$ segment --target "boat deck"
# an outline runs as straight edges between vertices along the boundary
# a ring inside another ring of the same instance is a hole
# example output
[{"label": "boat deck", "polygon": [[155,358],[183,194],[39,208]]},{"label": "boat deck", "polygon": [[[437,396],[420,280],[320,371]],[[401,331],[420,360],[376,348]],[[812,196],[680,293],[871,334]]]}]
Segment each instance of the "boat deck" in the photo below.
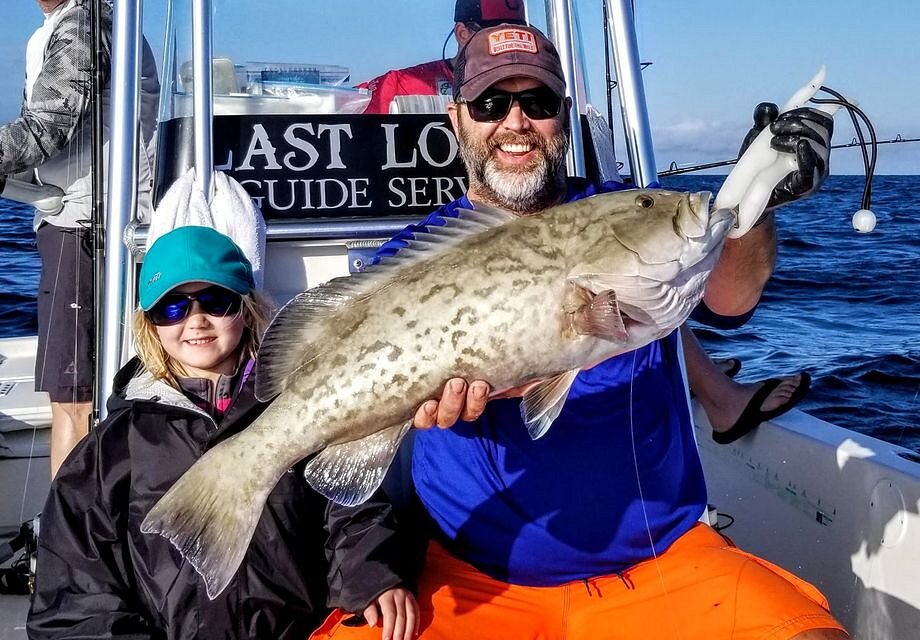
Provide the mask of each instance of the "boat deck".
[{"label": "boat deck", "polygon": [[25,622],[29,606],[29,596],[22,596],[0,595],[0,640],[25,640],[27,637],[25,627]]}]

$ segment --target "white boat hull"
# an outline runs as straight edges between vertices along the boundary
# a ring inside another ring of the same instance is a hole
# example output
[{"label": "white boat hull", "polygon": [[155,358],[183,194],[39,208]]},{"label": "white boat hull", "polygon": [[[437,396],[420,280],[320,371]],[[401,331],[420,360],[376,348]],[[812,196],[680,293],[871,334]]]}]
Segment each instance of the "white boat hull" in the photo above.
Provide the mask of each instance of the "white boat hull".
[{"label": "white boat hull", "polygon": [[855,638],[866,640],[908,640],[920,637],[920,457],[916,453],[828,423],[796,410],[761,427],[730,446],[713,443],[704,411],[696,405],[697,433],[711,501],[721,515],[720,525],[735,520],[725,531],[741,548],[764,557],[812,582],[826,595],[835,614]]},{"label": "white boat hull", "polygon": [[30,519],[41,511],[50,483],[49,449],[51,413],[47,394],[34,392],[34,368],[37,340],[33,337],[0,339],[0,532],[17,531],[22,522]]}]

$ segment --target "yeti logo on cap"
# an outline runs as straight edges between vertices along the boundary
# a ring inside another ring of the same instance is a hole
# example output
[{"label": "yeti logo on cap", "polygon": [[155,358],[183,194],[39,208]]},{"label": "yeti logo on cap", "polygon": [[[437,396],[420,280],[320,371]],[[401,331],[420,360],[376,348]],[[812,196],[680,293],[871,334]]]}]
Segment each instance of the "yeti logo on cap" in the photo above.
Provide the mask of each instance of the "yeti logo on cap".
[{"label": "yeti logo on cap", "polygon": [[534,35],[527,31],[519,29],[501,29],[488,34],[489,40],[489,53],[494,56],[517,51],[534,54],[538,52],[537,44]]}]

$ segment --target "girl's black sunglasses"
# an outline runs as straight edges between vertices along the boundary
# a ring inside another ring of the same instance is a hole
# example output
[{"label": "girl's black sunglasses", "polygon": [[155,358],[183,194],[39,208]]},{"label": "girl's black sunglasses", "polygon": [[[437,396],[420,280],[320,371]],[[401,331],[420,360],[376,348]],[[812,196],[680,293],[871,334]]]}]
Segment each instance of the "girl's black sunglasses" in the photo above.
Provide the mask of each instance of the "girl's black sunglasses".
[{"label": "girl's black sunglasses", "polygon": [[517,101],[525,115],[531,120],[542,120],[556,117],[559,113],[563,99],[558,96],[550,89],[546,87],[538,87],[518,92],[511,92],[495,89],[488,90],[472,101],[460,100],[467,105],[471,119],[480,122],[496,122],[506,118],[514,102]]},{"label": "girl's black sunglasses", "polygon": [[223,317],[239,313],[242,303],[242,299],[240,295],[217,285],[213,285],[194,293],[170,293],[163,296],[146,314],[148,318],[155,326],[168,326],[177,324],[185,320],[190,314],[193,302],[197,301],[202,312],[211,316]]}]

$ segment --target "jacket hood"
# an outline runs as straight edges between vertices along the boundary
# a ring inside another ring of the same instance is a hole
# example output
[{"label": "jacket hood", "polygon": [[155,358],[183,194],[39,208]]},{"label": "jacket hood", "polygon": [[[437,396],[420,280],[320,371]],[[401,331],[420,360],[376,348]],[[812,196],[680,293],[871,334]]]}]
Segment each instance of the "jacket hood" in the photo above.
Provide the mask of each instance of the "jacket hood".
[{"label": "jacket hood", "polygon": [[139,358],[135,357],[116,374],[114,381],[113,392],[107,403],[107,410],[111,413],[121,408],[129,406],[138,401],[148,401],[171,407],[186,409],[202,415],[208,415],[204,411],[193,403],[180,391],[160,379],[155,378],[149,371],[145,369]]}]

